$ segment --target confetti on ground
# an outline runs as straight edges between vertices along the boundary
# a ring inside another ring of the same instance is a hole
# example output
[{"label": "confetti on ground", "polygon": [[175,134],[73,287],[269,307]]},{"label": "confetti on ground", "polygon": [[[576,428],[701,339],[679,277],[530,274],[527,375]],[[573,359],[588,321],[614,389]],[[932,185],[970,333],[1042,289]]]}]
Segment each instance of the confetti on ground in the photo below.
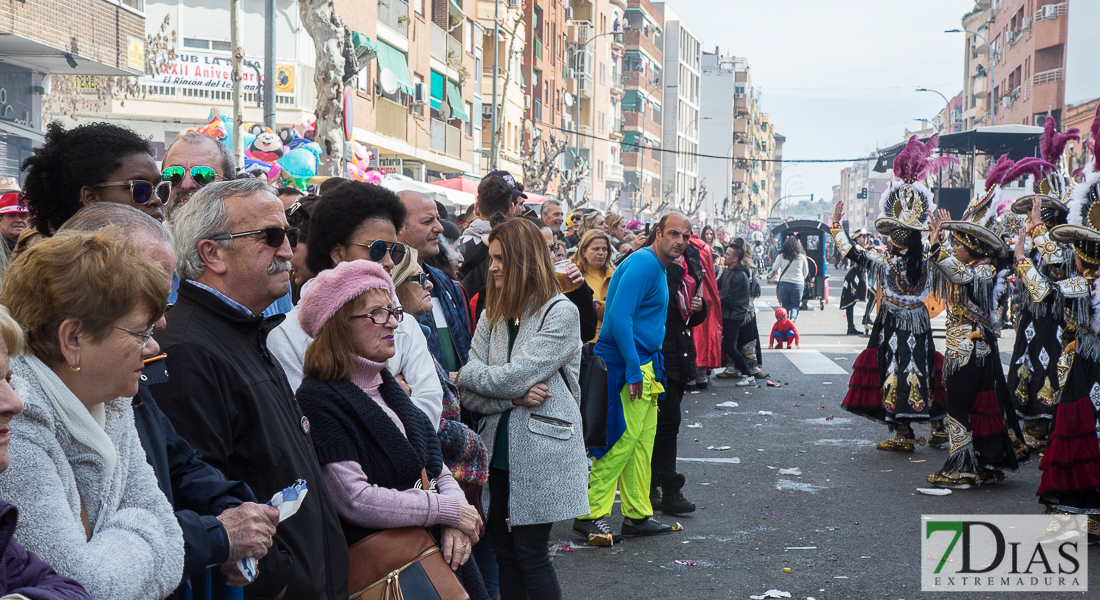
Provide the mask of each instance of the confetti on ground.
[{"label": "confetti on ground", "polygon": [[739,407],[739,403],[732,401],[727,401],[717,405],[717,407],[724,408],[735,408]]},{"label": "confetti on ground", "polygon": [[786,547],[783,549],[788,550],[815,550],[818,548],[815,546],[805,546],[803,547]]},{"label": "confetti on ground", "polygon": [[672,527],[672,531],[681,531],[683,530],[683,526],[678,522],[676,522]]},{"label": "confetti on ground", "polygon": [[697,566],[697,563],[694,561],[689,561],[677,560],[673,562],[678,565],[691,566]]},{"label": "confetti on ground", "polygon": [[688,428],[692,428],[696,429],[701,428],[704,426],[699,422],[695,422],[695,423],[687,425]]},{"label": "confetti on ground", "polygon": [[732,446],[712,446],[714,445],[706,447],[708,450],[721,451],[730,450]]},{"label": "confetti on ground", "polygon": [[781,387],[781,385],[770,380],[766,380],[766,386],[769,387]]},{"label": "confetti on ground", "polygon": [[677,457],[676,461],[702,463],[725,464],[740,464],[741,460],[737,457],[725,458],[691,458]]},{"label": "confetti on ground", "polygon": [[798,476],[802,475],[801,469],[797,467],[791,468],[780,469],[779,472],[780,475],[791,475]]}]

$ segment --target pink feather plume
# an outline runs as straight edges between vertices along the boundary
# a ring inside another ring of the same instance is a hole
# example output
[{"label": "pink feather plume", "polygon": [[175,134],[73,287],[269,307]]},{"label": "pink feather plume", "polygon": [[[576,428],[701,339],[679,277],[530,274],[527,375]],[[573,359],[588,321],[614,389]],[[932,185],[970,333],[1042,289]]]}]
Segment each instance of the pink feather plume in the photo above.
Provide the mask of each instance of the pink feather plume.
[{"label": "pink feather plume", "polygon": [[988,170],[985,176],[985,183],[984,185],[985,191],[989,191],[994,186],[1000,184],[1005,173],[1012,169],[1015,163],[1014,161],[1008,158],[1008,154],[1006,152],[996,161],[995,165]]},{"label": "pink feather plume", "polygon": [[1004,173],[999,183],[1005,185],[1020,178],[1025,175],[1034,175],[1037,180],[1042,178],[1046,172],[1051,172],[1056,170],[1054,166],[1045,160],[1035,157],[1029,157],[1016,162],[1011,169]]},{"label": "pink feather plume", "polygon": [[1071,128],[1063,133],[1058,133],[1056,129],[1057,125],[1053,117],[1048,117],[1044,124],[1044,131],[1040,139],[1040,154],[1045,161],[1052,164],[1058,163],[1064,151],[1065,147],[1070,140],[1080,140],[1079,128]]},{"label": "pink feather plume", "polygon": [[893,169],[895,177],[907,181],[919,181],[924,179],[930,171],[949,164],[958,164],[957,158],[945,157],[933,158],[933,154],[939,143],[939,134],[934,134],[926,143],[922,143],[915,135],[910,138],[905,147],[894,160]]},{"label": "pink feather plume", "polygon": [[1094,166],[1095,171],[1100,172],[1100,104],[1098,104],[1096,114],[1090,128],[1090,133],[1093,144]]},{"label": "pink feather plume", "polygon": [[1040,150],[1040,156],[1045,160],[1049,162],[1055,162],[1051,160],[1053,139],[1055,132],[1056,124],[1051,116],[1044,121],[1044,130],[1039,142]]}]

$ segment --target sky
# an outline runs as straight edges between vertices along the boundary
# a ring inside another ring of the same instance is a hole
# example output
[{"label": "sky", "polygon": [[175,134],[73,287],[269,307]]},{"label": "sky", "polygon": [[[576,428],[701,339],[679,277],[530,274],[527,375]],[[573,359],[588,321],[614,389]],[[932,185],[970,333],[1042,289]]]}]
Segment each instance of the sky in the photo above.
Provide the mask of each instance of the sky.
[{"label": "sky", "polygon": [[[693,0],[667,0],[670,5],[702,43],[702,51],[728,53],[748,59],[752,81],[763,111],[769,113],[777,133],[786,136],[783,159],[851,159],[902,141],[906,129],[919,130],[918,118],[931,119],[945,106],[940,95],[914,90],[921,87],[937,90],[949,99],[963,90],[964,35],[943,33],[948,29],[961,28],[961,17],[974,7],[974,0]],[[783,172],[784,194],[796,195],[809,194],[831,201],[832,186],[840,183],[840,170],[850,163],[788,164]]]}]

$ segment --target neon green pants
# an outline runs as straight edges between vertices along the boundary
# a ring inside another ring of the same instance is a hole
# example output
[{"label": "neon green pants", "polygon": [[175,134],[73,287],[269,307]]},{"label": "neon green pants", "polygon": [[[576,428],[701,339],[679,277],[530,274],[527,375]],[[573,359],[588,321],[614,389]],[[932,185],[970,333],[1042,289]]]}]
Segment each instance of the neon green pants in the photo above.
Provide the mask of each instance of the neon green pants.
[{"label": "neon green pants", "polygon": [[620,399],[623,406],[626,429],[622,436],[603,457],[594,461],[590,475],[588,495],[591,514],[585,519],[594,519],[610,516],[613,507],[616,490],[618,486],[622,503],[621,509],[623,516],[633,519],[641,519],[652,515],[653,511],[649,497],[651,477],[651,460],[657,421],[657,401],[664,388],[655,378],[652,363],[647,363],[641,367],[643,375],[643,390],[640,399],[631,401],[628,386],[621,388]]}]

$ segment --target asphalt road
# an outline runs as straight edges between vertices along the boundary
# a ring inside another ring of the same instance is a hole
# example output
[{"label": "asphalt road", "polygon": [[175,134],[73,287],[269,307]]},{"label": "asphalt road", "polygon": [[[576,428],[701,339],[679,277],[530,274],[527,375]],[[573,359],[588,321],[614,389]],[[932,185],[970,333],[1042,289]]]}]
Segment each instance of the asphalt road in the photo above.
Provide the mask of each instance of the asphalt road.
[{"label": "asphalt road", "polygon": [[[789,592],[794,599],[934,599],[1009,597],[1013,599],[1086,597],[1090,594],[1046,593],[923,593],[920,589],[920,520],[922,514],[1041,514],[1035,495],[1040,478],[1036,460],[998,484],[936,497],[917,494],[916,487],[927,487],[924,477],[940,468],[948,452],[919,446],[913,454],[881,452],[874,445],[889,436],[885,426],[851,415],[839,407],[847,386],[848,374],[804,374],[781,350],[765,350],[763,367],[781,387],[735,388],[730,380],[716,380],[707,391],[686,394],[679,448],[681,458],[740,458],[740,464],[677,463],[688,482],[684,494],[699,507],[690,517],[657,516],[663,523],[682,523],[683,530],[667,536],[629,539],[613,548],[557,549],[557,544],[581,543],[565,521],[553,527],[554,560],[565,599],[746,599],[772,589]],[[837,307],[839,280],[833,280],[830,306],[801,314],[798,321],[804,355],[816,350],[849,373],[857,353],[867,346],[867,338],[846,336],[844,316]],[[1100,546],[1089,549],[1091,595],[1100,590]],[[758,318],[762,336],[766,336],[774,320],[772,308],[760,307]],[[1008,330],[1001,339],[1002,361],[1007,364],[1014,334]],[[761,302],[777,307],[773,286],[765,286]],[[937,348],[942,351],[943,317],[938,318]],[[716,411],[717,403],[736,401],[739,407]],[[616,532],[622,520],[617,508],[610,521]],[[801,476],[778,474],[786,468],[801,468]],[[707,450],[707,446],[732,446],[726,451]],[[817,547],[812,550],[785,550],[790,547]],[[694,561],[696,565],[677,565],[676,561]],[[926,438],[926,426],[916,432]]]}]

